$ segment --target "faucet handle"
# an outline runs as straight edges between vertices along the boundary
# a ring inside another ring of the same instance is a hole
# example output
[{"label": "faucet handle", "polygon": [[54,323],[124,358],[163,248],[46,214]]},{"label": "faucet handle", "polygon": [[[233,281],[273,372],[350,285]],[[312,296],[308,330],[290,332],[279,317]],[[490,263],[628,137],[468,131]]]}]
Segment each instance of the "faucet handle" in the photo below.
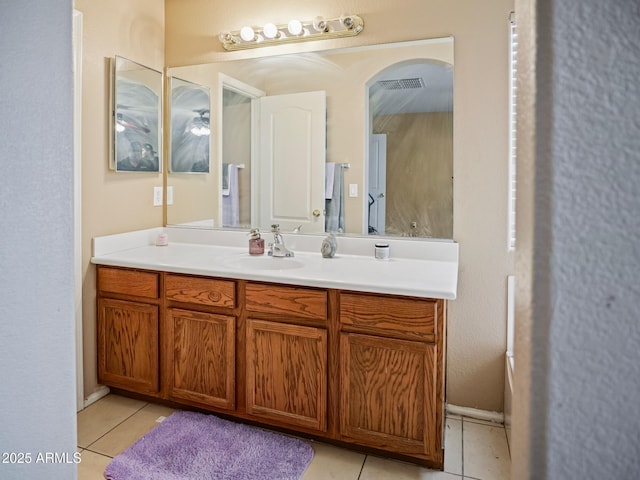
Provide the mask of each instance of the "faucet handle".
[{"label": "faucet handle", "polygon": [[279,233],[279,224],[272,224],[271,227],[273,233]]}]

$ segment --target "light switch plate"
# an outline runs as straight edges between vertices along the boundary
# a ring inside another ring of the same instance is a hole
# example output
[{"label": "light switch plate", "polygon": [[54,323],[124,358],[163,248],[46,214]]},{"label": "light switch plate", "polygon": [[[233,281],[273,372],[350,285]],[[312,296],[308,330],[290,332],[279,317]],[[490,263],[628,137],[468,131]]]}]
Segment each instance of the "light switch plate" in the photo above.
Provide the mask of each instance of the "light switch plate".
[{"label": "light switch plate", "polygon": [[358,184],[349,184],[349,197],[358,197]]},{"label": "light switch plate", "polygon": [[163,202],[163,187],[161,186],[155,186],[153,192],[153,205],[156,206],[162,206]]}]

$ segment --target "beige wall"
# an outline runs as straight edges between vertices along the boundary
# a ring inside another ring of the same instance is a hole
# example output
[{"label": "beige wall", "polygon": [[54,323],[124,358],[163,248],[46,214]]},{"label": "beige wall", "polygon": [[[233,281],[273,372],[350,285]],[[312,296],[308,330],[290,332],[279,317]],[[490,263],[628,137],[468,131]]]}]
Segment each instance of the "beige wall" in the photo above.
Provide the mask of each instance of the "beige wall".
[{"label": "beige wall", "polygon": [[513,257],[507,252],[508,118],[508,14],[513,8],[513,0],[497,0],[490,2],[419,0],[353,0],[347,4],[336,0],[297,2],[284,0],[269,2],[250,0],[229,5],[201,0],[166,0],[166,61],[169,66],[185,65],[287,52],[289,47],[260,49],[238,52],[224,52],[216,38],[220,31],[237,29],[247,23],[258,25],[271,21],[279,23],[295,16],[306,19],[318,15],[337,16],[347,9],[364,17],[365,30],[353,38],[294,46],[298,51],[441,37],[453,35],[455,43],[454,106],[454,238],[460,245],[460,261],[458,299],[450,304],[448,334],[447,398],[449,403],[490,410],[503,410],[504,356],[506,348],[506,276],[513,272]]},{"label": "beige wall", "polygon": [[[85,391],[90,394],[95,386],[95,288],[93,267],[88,266],[91,236],[162,225],[162,212],[150,206],[152,186],[161,181],[160,176],[113,174],[107,170],[107,74],[105,58],[118,54],[158,69],[162,67],[166,37],[166,66],[186,65],[305,49],[329,48],[449,36],[455,37],[454,121],[454,238],[460,245],[460,261],[458,299],[450,304],[448,335],[447,397],[449,403],[490,410],[502,410],[506,321],[506,276],[512,272],[512,256],[506,252],[507,225],[508,65],[508,13],[513,7],[513,0],[486,2],[419,0],[352,0],[348,6],[336,0],[297,2],[281,0],[266,3],[255,0],[235,3],[231,9],[228,4],[201,0],[167,0],[164,13],[160,0],[140,2],[94,2],[77,0],[77,8],[85,13],[84,66],[83,238],[85,253]],[[270,20],[278,23],[295,16],[307,19],[319,14],[330,16],[342,14],[345,8],[363,16],[366,30],[357,37],[296,46],[229,53],[223,52],[216,38],[218,32],[238,28],[246,23],[260,24]],[[165,33],[163,27],[165,12],[167,21]]]},{"label": "beige wall", "polygon": [[82,222],[84,375],[85,395],[91,394],[97,387],[96,356],[96,322],[95,267],[90,264],[91,250],[91,239],[97,236],[163,225],[162,207],[153,207],[153,187],[162,185],[162,174],[144,173],[115,173],[109,169],[109,135],[108,125],[109,103],[109,73],[108,60],[115,55],[119,55],[162,72],[164,65],[164,0],[141,0],[134,2],[123,0],[105,1],[75,0],[75,8],[83,13],[83,26],[82,165]]}]

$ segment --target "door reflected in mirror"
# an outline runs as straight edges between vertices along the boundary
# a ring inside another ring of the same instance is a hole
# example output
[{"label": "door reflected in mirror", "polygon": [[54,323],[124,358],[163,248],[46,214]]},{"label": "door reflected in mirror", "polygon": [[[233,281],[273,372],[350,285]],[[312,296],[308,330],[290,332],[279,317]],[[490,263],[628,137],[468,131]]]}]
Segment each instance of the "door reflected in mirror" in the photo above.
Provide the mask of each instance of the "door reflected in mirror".
[{"label": "door reflected in mirror", "polygon": [[[264,204],[275,204],[273,195],[260,195],[262,179],[271,174],[261,169],[265,160],[264,138],[257,132],[261,127],[259,117],[250,115],[249,128],[234,124],[234,115],[224,113],[233,102],[233,96],[225,93],[230,79],[259,93],[246,96],[244,105],[254,108],[262,94],[267,97],[317,91],[326,91],[326,148],[319,165],[313,167],[314,180],[319,176],[326,193],[329,189],[325,176],[326,164],[349,165],[349,169],[342,169],[343,229],[345,234],[451,238],[453,229],[453,193],[452,182],[453,160],[453,38],[448,38],[360,47],[322,52],[273,56],[170,68],[170,74],[210,88],[216,94],[211,97],[211,127],[222,138],[212,138],[212,167],[206,181],[192,176],[184,182],[169,174],[168,185],[174,184],[174,204],[167,209],[168,225],[229,226],[244,228],[260,225],[259,215]],[[229,188],[229,174],[223,170],[230,165],[244,165],[245,169],[238,169],[238,215],[230,222],[225,220],[223,191]],[[278,191],[285,189],[296,191],[310,188],[308,178],[298,172],[285,170],[277,172]],[[324,225],[327,203],[321,206],[295,205],[319,214],[320,225]],[[292,231],[301,225],[294,220],[283,231]],[[410,105],[414,110],[389,108]],[[420,88],[412,88],[411,79],[415,79]],[[386,147],[374,141],[384,137]],[[312,231],[302,226],[301,233]]]}]

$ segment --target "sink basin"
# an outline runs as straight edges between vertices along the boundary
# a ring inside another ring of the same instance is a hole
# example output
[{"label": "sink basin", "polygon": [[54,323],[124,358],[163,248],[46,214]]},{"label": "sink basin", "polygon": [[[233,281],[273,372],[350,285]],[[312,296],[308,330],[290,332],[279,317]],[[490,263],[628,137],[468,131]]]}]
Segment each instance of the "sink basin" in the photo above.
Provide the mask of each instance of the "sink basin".
[{"label": "sink basin", "polygon": [[294,269],[300,268],[304,266],[304,264],[294,258],[263,256],[251,256],[247,254],[242,256],[225,259],[224,264],[232,268],[237,268],[245,270],[273,270],[271,271]]}]

